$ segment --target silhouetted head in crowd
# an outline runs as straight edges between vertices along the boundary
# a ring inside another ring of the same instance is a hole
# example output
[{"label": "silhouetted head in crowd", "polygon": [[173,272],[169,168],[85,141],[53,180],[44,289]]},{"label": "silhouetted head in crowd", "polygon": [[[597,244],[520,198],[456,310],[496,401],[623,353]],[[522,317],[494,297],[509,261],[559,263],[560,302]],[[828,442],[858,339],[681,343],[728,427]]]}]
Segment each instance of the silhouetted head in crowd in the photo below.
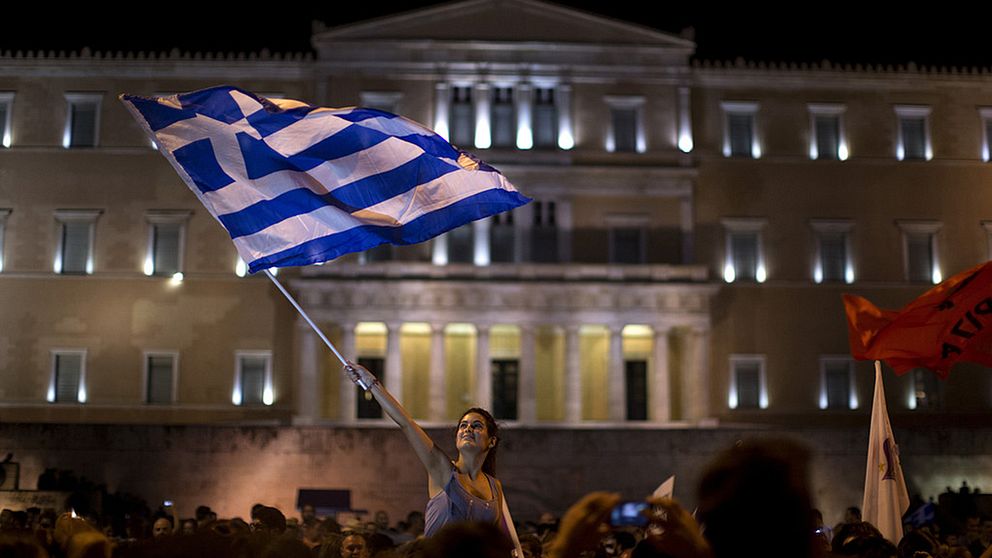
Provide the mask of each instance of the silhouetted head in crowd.
[{"label": "silhouetted head in crowd", "polygon": [[389,517],[387,512],[383,510],[380,510],[375,513],[374,518],[374,522],[377,529],[384,531],[389,528]]},{"label": "silhouetted head in crowd", "polygon": [[906,533],[900,542],[897,548],[899,558],[915,558],[918,552],[926,553],[927,555],[934,556],[938,555],[939,545],[936,540],[924,531],[920,530],[916,530]]},{"label": "silhouetted head in crowd", "polygon": [[857,507],[853,506],[849,507],[845,510],[844,523],[858,523],[862,521],[861,510]]},{"label": "silhouetted head in crowd", "polygon": [[878,529],[868,522],[844,523],[834,534],[834,538],[832,542],[832,553],[841,556],[862,556],[869,555],[873,557],[882,556],[889,556],[888,551],[892,555],[896,555],[896,547],[886,540]]},{"label": "silhouetted head in crowd", "polygon": [[814,555],[815,547],[808,478],[809,451],[803,446],[786,438],[742,442],[720,455],[704,474],[699,487],[699,507],[697,516],[705,529],[704,536],[709,540],[716,558],[747,556],[766,558],[802,558]]},{"label": "silhouetted head in crowd", "polygon": [[340,546],[340,558],[369,558],[369,551],[368,542],[364,536],[358,533],[350,533],[342,539]]},{"label": "silhouetted head in crowd", "polygon": [[210,507],[205,505],[201,505],[196,508],[195,513],[195,517],[198,527],[203,527],[215,519],[216,519],[216,514],[214,514]]},{"label": "silhouetted head in crowd", "polygon": [[449,523],[427,541],[425,548],[425,557],[430,558],[506,558],[514,548],[513,544],[507,536],[496,526],[490,523],[469,522]]},{"label": "silhouetted head in crowd", "polygon": [[311,504],[304,504],[301,508],[301,520],[304,525],[307,525],[316,522],[316,512],[314,506]]},{"label": "silhouetted head in crowd", "polygon": [[191,535],[195,533],[197,529],[197,524],[196,520],[191,518],[181,520],[181,525],[180,534],[185,535]]},{"label": "silhouetted head in crowd", "polygon": [[284,514],[279,510],[273,507],[266,506],[262,506],[257,509],[253,508],[252,515],[252,528],[256,531],[267,532],[275,535],[279,535],[286,531],[287,523]]},{"label": "silhouetted head in crowd", "polygon": [[412,511],[408,513],[406,521],[408,525],[407,532],[416,536],[418,536],[424,532],[425,524],[424,514],[419,511]]},{"label": "silhouetted head in crowd", "polygon": [[158,517],[154,522],[152,526],[152,533],[153,539],[171,534],[173,531],[173,526],[171,518],[165,517]]},{"label": "silhouetted head in crowd", "polygon": [[543,550],[541,540],[535,535],[521,535],[519,539],[523,553],[523,558],[542,558]]}]

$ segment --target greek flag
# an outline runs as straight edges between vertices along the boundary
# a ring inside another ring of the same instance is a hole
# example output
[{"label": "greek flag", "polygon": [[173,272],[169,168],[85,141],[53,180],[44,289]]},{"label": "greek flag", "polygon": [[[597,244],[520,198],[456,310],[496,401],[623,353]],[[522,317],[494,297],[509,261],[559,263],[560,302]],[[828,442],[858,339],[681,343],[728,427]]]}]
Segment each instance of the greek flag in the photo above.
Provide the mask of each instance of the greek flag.
[{"label": "greek flag", "polygon": [[327,261],[347,253],[365,250],[383,243],[410,244],[421,242],[464,224],[517,207],[529,202],[495,169],[455,147],[429,129],[410,120],[378,110],[361,108],[332,109],[311,106],[298,101],[263,98],[235,87],[222,86],[155,99],[121,94],[121,99],[196,196],[228,231],[251,273],[272,267],[302,266]]}]

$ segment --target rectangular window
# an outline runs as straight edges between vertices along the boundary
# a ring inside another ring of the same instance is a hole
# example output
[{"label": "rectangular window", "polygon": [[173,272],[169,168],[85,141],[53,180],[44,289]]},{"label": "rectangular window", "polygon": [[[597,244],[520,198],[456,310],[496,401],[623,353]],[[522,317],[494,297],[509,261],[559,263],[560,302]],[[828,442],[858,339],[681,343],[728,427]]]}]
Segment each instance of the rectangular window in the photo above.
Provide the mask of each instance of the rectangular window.
[{"label": "rectangular window", "polygon": [[472,224],[470,223],[451,230],[446,234],[448,245],[448,263],[474,263],[474,230]]},{"label": "rectangular window", "polygon": [[516,261],[515,254],[515,240],[516,238],[514,220],[514,215],[512,211],[508,211],[492,217],[490,232],[490,254],[491,262],[496,263],[511,263]]},{"label": "rectangular window", "polygon": [[641,264],[645,262],[645,230],[640,227],[612,227],[610,231],[610,262],[622,264]]},{"label": "rectangular window", "polygon": [[4,208],[0,208],[0,272],[3,271],[5,262],[4,241],[6,221],[11,212],[11,209]]},{"label": "rectangular window", "polygon": [[[361,387],[355,386],[357,391],[356,404],[356,416],[360,419],[379,419],[383,417],[383,411],[377,401],[373,398],[369,392],[365,392]],[[367,368],[385,387],[386,383],[384,359],[380,357],[358,357],[357,363]]]},{"label": "rectangular window", "polygon": [[633,421],[642,421],[647,420],[647,360],[625,360],[626,400],[626,419]]},{"label": "rectangular window", "polygon": [[490,117],[492,140],[492,146],[504,148],[516,146],[516,127],[517,120],[514,101],[514,90],[509,87],[494,87],[491,91]]},{"label": "rectangular window", "polygon": [[636,152],[636,146],[637,112],[634,108],[611,108],[611,115],[613,127],[614,145],[614,151],[619,152]]},{"label": "rectangular window", "polygon": [[642,119],[643,115],[644,98],[636,96],[610,96],[605,98],[610,110],[610,129],[606,146],[608,152],[633,152],[642,153],[646,151]]},{"label": "rectangular window", "polygon": [[992,149],[990,149],[990,140],[992,140],[992,107],[981,107],[979,111],[982,127],[982,144],[981,155],[983,161],[988,162],[992,159]]},{"label": "rectangular window", "polygon": [[934,263],[933,236],[927,233],[907,233],[906,238],[906,244],[908,265],[907,272],[907,280],[914,282],[931,282],[931,275]]},{"label": "rectangular window", "polygon": [[14,96],[14,92],[0,92],[0,146],[8,149],[12,143],[12,108]]},{"label": "rectangular window", "polygon": [[147,216],[150,226],[148,252],[144,268],[144,274],[151,275],[171,276],[183,270],[184,241],[185,237],[185,224],[192,212],[184,210],[169,211],[163,210],[147,212]]},{"label": "rectangular window", "polygon": [[456,86],[450,88],[450,142],[455,145],[467,147],[474,146],[475,140],[475,113],[472,98],[472,88],[468,86]]},{"label": "rectangular window", "polygon": [[181,224],[156,224],[152,226],[152,243],[153,273],[159,275],[171,275],[181,270],[180,258],[182,229]]},{"label": "rectangular window", "polygon": [[392,245],[388,243],[384,243],[368,250],[362,253],[363,257],[363,263],[370,263],[392,261],[394,258]]},{"label": "rectangular window", "polygon": [[812,220],[811,225],[814,232],[816,244],[815,260],[813,272],[814,282],[818,284],[826,282],[831,283],[843,282],[851,284],[854,280],[854,274],[850,254],[850,233],[854,224],[848,220]]},{"label": "rectangular window", "polygon": [[760,158],[761,152],[757,139],[755,120],[759,105],[753,102],[728,101],[720,103],[724,114],[724,138],[723,153],[727,157]]},{"label": "rectangular window", "polygon": [[53,352],[53,365],[48,396],[48,402],[69,403],[82,403],[86,401],[85,372],[86,350],[58,350]]},{"label": "rectangular window", "polygon": [[941,223],[936,221],[900,221],[896,222],[902,232],[904,247],[906,278],[911,282],[938,284],[942,280],[937,249],[937,234],[941,227]]},{"label": "rectangular window", "polygon": [[726,218],[721,221],[726,230],[726,260],[724,266],[724,278],[726,282],[743,281],[755,281],[760,283],[766,281],[766,274],[762,241],[762,231],[766,223],[765,219],[743,218]]},{"label": "rectangular window", "polygon": [[151,404],[170,404],[175,402],[175,392],[177,377],[177,366],[178,358],[176,353],[145,353],[145,402]]},{"label": "rectangular window", "polygon": [[100,215],[101,210],[56,210],[55,215],[58,225],[58,242],[55,259],[54,272],[64,274],[93,274],[93,248],[96,218]]},{"label": "rectangular window", "polygon": [[856,409],[858,405],[857,398],[854,391],[853,374],[852,368],[853,363],[849,357],[821,357],[820,363],[821,367],[821,386],[820,409]]},{"label": "rectangular window", "polygon": [[809,108],[811,125],[810,158],[824,160],[846,160],[848,156],[846,142],[844,138],[843,117],[845,106],[837,104],[809,104]]},{"label": "rectangular window", "polygon": [[732,355],[730,360],[731,366],[729,405],[731,409],[764,409],[768,407],[765,384],[765,357],[758,355]]},{"label": "rectangular window", "polygon": [[929,125],[930,107],[922,106],[899,106],[895,107],[898,121],[897,160],[932,160],[932,150],[930,140]]},{"label": "rectangular window", "polygon": [[232,398],[233,404],[246,406],[259,405],[271,405],[273,401],[271,352],[265,351],[249,351],[244,352],[238,351],[236,355],[236,371],[234,392]]},{"label": "rectangular window", "polygon": [[398,114],[398,107],[402,94],[398,92],[365,91],[360,94],[360,105],[363,107],[377,109],[394,114]]},{"label": "rectangular window", "polygon": [[558,115],[555,103],[555,90],[551,88],[535,88],[533,92],[533,112],[534,146],[540,148],[553,148],[558,146]]},{"label": "rectangular window", "polygon": [[67,102],[67,116],[63,138],[63,148],[79,148],[94,147],[98,145],[99,132],[100,109],[102,98],[102,93],[66,93],[65,97]]},{"label": "rectangular window", "polygon": [[558,231],[556,211],[556,202],[548,200],[549,201],[532,201],[533,221],[531,231],[531,261],[539,263],[555,263],[559,261],[558,252]]},{"label": "rectangular window", "polygon": [[936,374],[926,369],[919,368],[912,370],[914,391],[915,396],[913,401],[914,409],[939,410],[943,408],[943,386]]},{"label": "rectangular window", "polygon": [[491,361],[492,367],[492,380],[493,416],[499,420],[516,420],[518,415],[518,397],[519,363],[517,359],[495,359]]}]

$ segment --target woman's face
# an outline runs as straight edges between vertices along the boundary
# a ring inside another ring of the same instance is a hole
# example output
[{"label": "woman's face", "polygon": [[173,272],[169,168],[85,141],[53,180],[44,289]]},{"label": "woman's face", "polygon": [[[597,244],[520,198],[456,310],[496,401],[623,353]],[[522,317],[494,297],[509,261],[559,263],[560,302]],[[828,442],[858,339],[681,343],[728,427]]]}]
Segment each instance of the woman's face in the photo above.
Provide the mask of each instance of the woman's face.
[{"label": "woman's face", "polygon": [[488,451],[495,445],[496,439],[489,435],[485,419],[482,415],[474,412],[470,412],[463,416],[458,425],[456,437],[456,446],[460,451],[464,449],[473,449],[480,452]]}]

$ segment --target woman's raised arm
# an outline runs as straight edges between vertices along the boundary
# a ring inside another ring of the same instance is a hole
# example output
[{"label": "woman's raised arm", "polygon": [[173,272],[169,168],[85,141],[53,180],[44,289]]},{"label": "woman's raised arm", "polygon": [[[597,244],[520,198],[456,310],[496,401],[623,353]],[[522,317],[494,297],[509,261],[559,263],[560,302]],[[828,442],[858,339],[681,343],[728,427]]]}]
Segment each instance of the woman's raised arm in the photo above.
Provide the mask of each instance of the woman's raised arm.
[{"label": "woman's raised arm", "polygon": [[399,426],[427,471],[430,478],[429,492],[432,496],[442,489],[448,481],[452,467],[451,460],[446,456],[399,402],[394,398],[378,379],[369,370],[362,366],[354,363],[350,363],[345,368],[346,373],[358,386],[362,383],[369,386],[369,391],[389,417]]}]

